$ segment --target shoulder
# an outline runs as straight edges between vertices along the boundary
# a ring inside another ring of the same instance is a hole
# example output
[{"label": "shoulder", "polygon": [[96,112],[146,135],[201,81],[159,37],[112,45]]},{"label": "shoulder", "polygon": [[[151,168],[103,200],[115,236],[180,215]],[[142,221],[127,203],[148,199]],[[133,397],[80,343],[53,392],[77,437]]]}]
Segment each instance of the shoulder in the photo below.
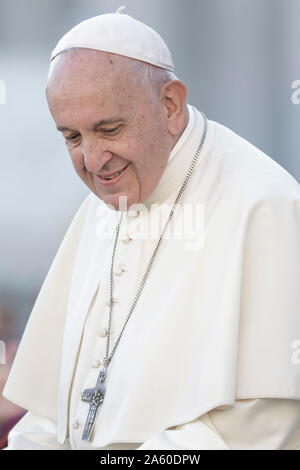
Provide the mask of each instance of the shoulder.
[{"label": "shoulder", "polygon": [[210,121],[210,123],[214,128],[214,138],[210,148],[207,163],[207,173],[214,183],[214,191],[220,193],[226,198],[241,198],[253,203],[266,200],[282,198],[295,200],[296,199],[300,200],[300,186],[293,176],[274,160],[245,139],[226,127],[216,122]]},{"label": "shoulder", "polygon": [[86,224],[89,224],[91,220],[95,220],[96,217],[107,212],[107,208],[103,201],[98,198],[94,193],[90,192],[82,202],[75,214],[72,221],[71,226],[73,225],[82,226]]}]

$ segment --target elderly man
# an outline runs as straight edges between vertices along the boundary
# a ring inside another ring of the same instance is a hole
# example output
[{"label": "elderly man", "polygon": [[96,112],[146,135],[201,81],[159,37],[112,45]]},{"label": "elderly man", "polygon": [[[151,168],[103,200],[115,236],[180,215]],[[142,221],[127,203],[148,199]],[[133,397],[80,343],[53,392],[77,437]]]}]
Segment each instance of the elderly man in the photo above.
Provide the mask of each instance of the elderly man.
[{"label": "elderly man", "polygon": [[298,357],[300,330],[299,308],[300,302],[300,188],[292,176],[270,158],[222,125],[208,120],[194,107],[186,104],[187,91],[184,83],[174,76],[171,56],[166,45],[156,32],[127,15],[117,13],[92,18],[78,25],[63,37],[53,52],[47,88],[48,103],[57,128],[63,135],[76,172],[91,191],[76,215],[63,241],[35,304],[5,390],[5,396],[29,411],[10,433],[8,449],[300,449],[300,368]]}]

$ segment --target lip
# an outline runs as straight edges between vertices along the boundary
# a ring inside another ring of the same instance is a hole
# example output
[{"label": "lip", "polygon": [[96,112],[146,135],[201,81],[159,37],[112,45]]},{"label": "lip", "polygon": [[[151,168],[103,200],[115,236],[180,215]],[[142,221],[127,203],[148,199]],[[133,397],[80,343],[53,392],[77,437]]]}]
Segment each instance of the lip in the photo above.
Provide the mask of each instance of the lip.
[{"label": "lip", "polygon": [[129,162],[123,169],[119,175],[114,178],[107,180],[98,175],[98,179],[100,180],[101,184],[105,185],[106,186],[112,186],[118,183],[124,174],[126,170],[130,164]]}]

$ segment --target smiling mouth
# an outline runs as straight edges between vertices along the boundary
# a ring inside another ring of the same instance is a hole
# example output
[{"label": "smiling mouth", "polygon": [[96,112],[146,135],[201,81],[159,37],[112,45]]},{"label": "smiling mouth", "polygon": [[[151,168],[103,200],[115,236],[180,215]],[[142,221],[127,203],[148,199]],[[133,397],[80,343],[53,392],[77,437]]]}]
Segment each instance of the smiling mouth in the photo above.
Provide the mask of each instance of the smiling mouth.
[{"label": "smiling mouth", "polygon": [[107,176],[103,176],[99,175],[101,179],[108,180],[110,180],[118,176],[127,168],[129,164],[127,165],[122,169],[116,172],[111,175]]}]

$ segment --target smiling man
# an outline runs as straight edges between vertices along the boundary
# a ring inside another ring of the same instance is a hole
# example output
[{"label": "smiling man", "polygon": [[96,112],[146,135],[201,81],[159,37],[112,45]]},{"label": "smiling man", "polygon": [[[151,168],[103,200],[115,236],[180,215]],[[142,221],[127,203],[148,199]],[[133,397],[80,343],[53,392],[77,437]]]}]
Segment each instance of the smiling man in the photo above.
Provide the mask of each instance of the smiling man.
[{"label": "smiling man", "polygon": [[8,449],[300,449],[300,368],[293,360],[294,346],[300,338],[300,245],[300,187],[293,177],[268,156],[222,125],[209,120],[194,107],[186,103],[187,91],[185,84],[176,78],[171,55],[165,43],[155,31],[127,15],[118,12],[89,19],[76,26],[61,39],[52,54],[46,94],[52,116],[65,141],[76,172],[91,192],[79,209],[62,243],[38,297],[22,340],[3,395],[28,411],[10,433]]},{"label": "smiling man", "polygon": [[169,155],[187,124],[188,112],[185,103],[187,91],[185,85],[180,81],[170,81],[169,75],[158,70],[151,86],[141,78],[151,66],[136,60],[110,53],[85,49],[71,49],[56,57],[51,68],[47,92],[47,96],[51,112],[59,130],[63,133],[76,171],[92,192],[106,203],[118,208],[119,196],[127,196],[129,208],[133,203],[144,202],[153,192],[167,164]]}]

